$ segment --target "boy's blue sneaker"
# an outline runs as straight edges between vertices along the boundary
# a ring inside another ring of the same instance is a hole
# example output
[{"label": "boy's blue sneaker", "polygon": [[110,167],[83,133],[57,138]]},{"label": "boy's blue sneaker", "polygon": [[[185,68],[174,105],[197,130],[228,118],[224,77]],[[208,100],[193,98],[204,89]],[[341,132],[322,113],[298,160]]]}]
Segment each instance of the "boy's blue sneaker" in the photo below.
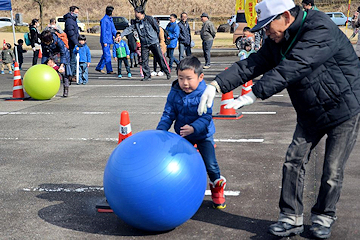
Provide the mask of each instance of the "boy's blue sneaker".
[{"label": "boy's blue sneaker", "polygon": [[226,185],[226,179],[222,176],[220,176],[220,178],[215,180],[214,182],[210,182],[209,185],[210,185],[211,195],[213,203],[213,208],[222,209],[223,209],[226,207],[226,203],[224,194],[224,190]]},{"label": "boy's blue sneaker", "polygon": [[5,74],[5,72],[3,71],[1,71],[1,74]]},{"label": "boy's blue sneaker", "polygon": [[131,73],[128,73],[128,78],[131,78],[132,77]]},{"label": "boy's blue sneaker", "polygon": [[12,71],[9,71],[9,74],[12,74]]},{"label": "boy's blue sneaker", "polygon": [[122,77],[121,73],[119,76],[118,74],[118,78],[122,78]]}]

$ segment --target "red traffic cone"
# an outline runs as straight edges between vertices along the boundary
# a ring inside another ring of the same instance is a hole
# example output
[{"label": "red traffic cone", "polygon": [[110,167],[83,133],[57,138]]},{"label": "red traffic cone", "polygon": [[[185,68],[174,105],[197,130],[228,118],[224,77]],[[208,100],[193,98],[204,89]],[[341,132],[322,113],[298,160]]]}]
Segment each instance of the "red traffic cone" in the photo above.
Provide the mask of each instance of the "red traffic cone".
[{"label": "red traffic cone", "polygon": [[242,85],[242,89],[241,96],[246,94],[252,91],[253,81],[251,80]]},{"label": "red traffic cone", "polygon": [[132,135],[131,125],[130,123],[129,114],[127,111],[123,111],[121,114],[120,122],[119,137],[118,144],[120,144],[123,140]]},{"label": "red traffic cone", "polygon": [[224,119],[229,120],[238,119],[242,117],[243,117],[242,113],[237,113],[234,108],[229,109],[225,109],[225,106],[232,101],[234,101],[233,94],[233,92],[232,91],[222,95],[221,103],[220,112],[215,115],[213,115],[213,119]]},{"label": "red traffic cone", "polygon": [[21,76],[18,63],[16,61],[14,64],[14,76],[13,93],[13,97],[5,100],[10,101],[23,101],[24,99],[24,95],[23,88],[21,80]]},{"label": "red traffic cone", "polygon": [[3,43],[3,51],[5,46],[6,44],[6,42],[4,38]]}]

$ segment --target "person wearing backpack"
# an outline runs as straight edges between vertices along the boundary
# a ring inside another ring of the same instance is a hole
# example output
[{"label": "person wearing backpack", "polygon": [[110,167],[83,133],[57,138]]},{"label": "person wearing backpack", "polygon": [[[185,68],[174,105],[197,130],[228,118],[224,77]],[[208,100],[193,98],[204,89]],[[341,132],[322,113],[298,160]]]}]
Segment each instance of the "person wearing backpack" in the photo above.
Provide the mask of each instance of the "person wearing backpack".
[{"label": "person wearing backpack", "polygon": [[30,44],[33,51],[33,56],[32,65],[36,65],[38,60],[40,50],[41,46],[41,42],[39,36],[40,34],[37,28],[40,26],[39,19],[33,19],[31,22],[30,26],[29,24],[29,32]]},{"label": "person wearing backpack", "polygon": [[184,51],[187,57],[191,55],[191,32],[189,24],[187,21],[187,19],[188,17],[186,12],[182,12],[184,13],[181,13],[181,20],[178,24],[180,30],[179,39],[179,47],[178,45],[179,51],[179,60],[181,61],[184,57]]},{"label": "person wearing backpack", "polygon": [[[159,42],[162,54],[162,58],[163,58],[166,65],[170,72],[170,70],[168,64],[166,60],[165,55],[167,47],[166,41],[168,37],[168,34],[166,30],[161,27],[159,19],[155,17],[154,19],[155,19],[159,27]],[[156,58],[153,58],[153,71],[151,74],[151,76],[163,76],[164,74],[164,72],[163,71],[159,71],[157,74],[157,63]],[[170,39],[168,39],[169,41],[170,43]],[[166,31],[166,33],[164,32]]]},{"label": "person wearing backpack", "polygon": [[65,46],[69,49],[67,34],[62,30],[60,26],[56,24],[56,19],[51,17],[49,25],[43,30],[48,30],[54,33],[64,42]]},{"label": "person wearing backpack", "polygon": [[177,66],[180,62],[179,60],[174,57],[174,51],[177,46],[180,33],[180,29],[177,23],[176,24],[177,15],[173,13],[171,14],[170,15],[170,21],[167,26],[165,30],[168,32],[170,40],[171,40],[169,45],[167,45],[167,55],[169,59],[169,63],[170,71],[172,70],[172,67],[174,60]]},{"label": "person wearing backpack", "polygon": [[171,77],[170,73],[166,66],[164,59],[163,60],[159,42],[159,28],[154,18],[145,14],[145,11],[142,6],[139,6],[134,9],[135,17],[136,17],[135,24],[128,27],[122,32],[121,37],[128,35],[132,32],[137,31],[138,33],[141,44],[141,48],[142,64],[143,69],[144,77],[141,81],[150,81],[151,77],[149,65],[149,51],[151,50],[154,56],[160,64],[161,70],[164,71],[167,76],[167,79],[170,79]]}]

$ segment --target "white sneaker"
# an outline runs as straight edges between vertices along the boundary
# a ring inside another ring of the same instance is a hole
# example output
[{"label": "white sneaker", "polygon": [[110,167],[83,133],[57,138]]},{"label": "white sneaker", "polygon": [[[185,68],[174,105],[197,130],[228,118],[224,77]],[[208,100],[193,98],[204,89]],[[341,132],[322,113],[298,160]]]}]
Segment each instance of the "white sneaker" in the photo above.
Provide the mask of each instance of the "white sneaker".
[{"label": "white sneaker", "polygon": [[157,74],[154,70],[152,73],[151,71],[151,76],[157,76]]},{"label": "white sneaker", "polygon": [[157,76],[164,76],[164,72],[160,71],[157,73]]}]

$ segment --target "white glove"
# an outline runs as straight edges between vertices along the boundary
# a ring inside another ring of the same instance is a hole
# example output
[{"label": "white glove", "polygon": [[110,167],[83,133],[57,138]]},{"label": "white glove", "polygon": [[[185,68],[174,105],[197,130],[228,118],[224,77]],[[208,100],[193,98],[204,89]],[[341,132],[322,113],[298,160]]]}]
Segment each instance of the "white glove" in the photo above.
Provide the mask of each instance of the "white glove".
[{"label": "white glove", "polygon": [[202,94],[198,108],[198,115],[200,116],[207,113],[207,108],[209,108],[212,106],[214,98],[215,98],[216,91],[216,87],[208,84],[203,94]]},{"label": "white glove", "polygon": [[256,101],[256,97],[251,90],[250,92],[246,94],[239,97],[230,103],[228,104],[223,108],[228,109],[232,108],[237,109],[243,106],[249,105],[255,102]]}]

